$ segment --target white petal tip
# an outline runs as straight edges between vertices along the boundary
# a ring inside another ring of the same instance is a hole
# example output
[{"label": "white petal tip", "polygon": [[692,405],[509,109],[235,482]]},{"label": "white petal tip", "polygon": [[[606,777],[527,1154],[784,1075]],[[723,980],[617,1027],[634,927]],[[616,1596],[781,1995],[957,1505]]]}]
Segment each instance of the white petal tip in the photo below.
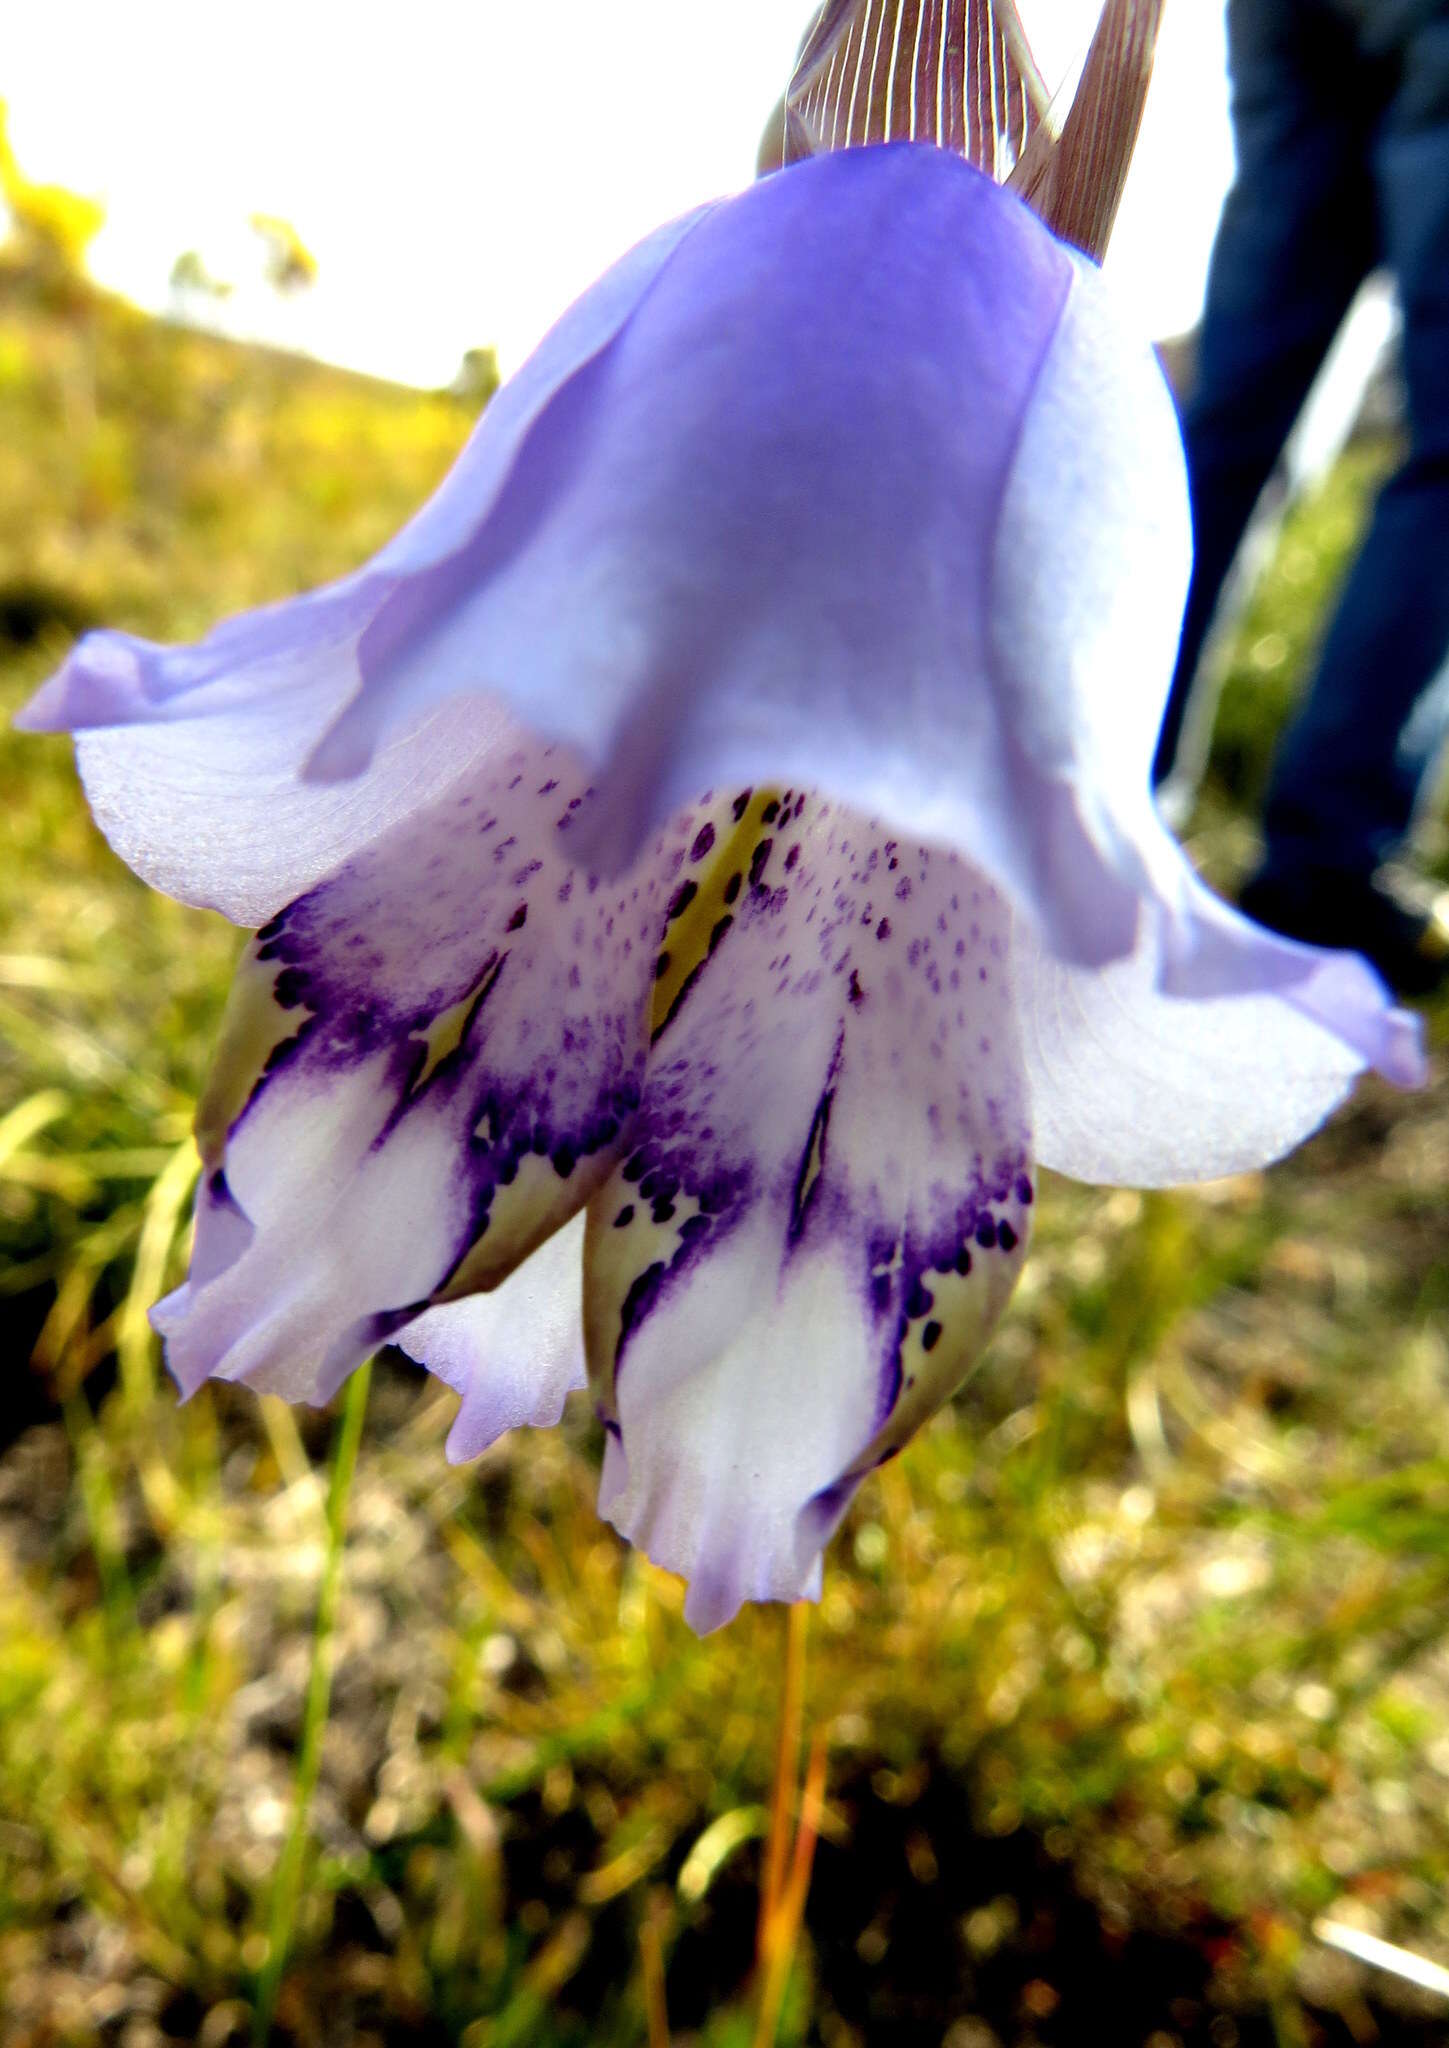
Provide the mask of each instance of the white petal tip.
[{"label": "white petal tip", "polygon": [[563,1417],[567,1396],[563,1393],[542,1400],[530,1407],[498,1398],[476,1398],[470,1387],[451,1427],[445,1443],[445,1457],[450,1464],[460,1465],[471,1462],[480,1456],[510,1431],[517,1428],[548,1428],[557,1425]]},{"label": "white petal tip", "polygon": [[753,1598],[758,1604],[791,1605],[802,1599],[818,1605],[820,1597],[820,1576],[818,1563],[810,1581],[797,1590],[786,1593],[748,1596],[730,1581],[714,1582],[705,1577],[697,1576],[689,1581],[684,1608],[684,1619],[699,1637],[711,1634],[734,1620],[748,1599]]}]

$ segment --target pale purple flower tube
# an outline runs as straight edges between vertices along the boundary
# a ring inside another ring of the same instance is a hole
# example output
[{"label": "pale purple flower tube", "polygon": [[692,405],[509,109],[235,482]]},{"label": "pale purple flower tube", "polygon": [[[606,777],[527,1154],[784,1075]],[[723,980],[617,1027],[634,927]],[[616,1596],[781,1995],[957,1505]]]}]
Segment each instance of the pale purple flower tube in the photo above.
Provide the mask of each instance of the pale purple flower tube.
[{"label": "pale purple flower tube", "polygon": [[1368,1065],[1405,1084],[1423,1068],[1416,1028],[1362,961],[1277,939],[1205,891],[1154,815],[1147,778],[1189,567],[1185,488],[1172,408],[1149,350],[1124,329],[1102,280],[1014,200],[944,152],[906,144],[814,159],[659,232],[591,289],[493,403],[441,491],[372,563],[325,590],[227,622],[191,649],[90,634],[29,708],[33,729],[73,729],[94,814],[121,855],[157,886],[261,927],[241,971],[199,1133],[205,1164],[191,1277],[156,1313],[183,1388],[214,1374],[317,1399],[391,1336],[463,1393],[450,1449],[466,1457],[514,1422],[553,1420],[585,1365],[609,1433],[601,1504],[621,1530],[691,1581],[688,1613],[710,1627],[748,1598],[792,1598],[817,1584],[820,1550],[859,1480],[952,1391],[1004,1304],[1025,1250],[1037,1160],[1082,1178],[1159,1185],[1263,1164],[1311,1132]]}]

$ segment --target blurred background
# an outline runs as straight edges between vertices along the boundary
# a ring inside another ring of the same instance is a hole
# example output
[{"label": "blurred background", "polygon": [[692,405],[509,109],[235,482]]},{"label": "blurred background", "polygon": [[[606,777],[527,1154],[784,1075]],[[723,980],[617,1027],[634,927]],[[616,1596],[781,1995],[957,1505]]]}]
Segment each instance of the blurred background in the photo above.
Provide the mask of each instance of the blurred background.
[{"label": "blurred background", "polygon": [[[149,895],[109,854],[90,824],[64,742],[0,738],[0,2043],[242,2043],[273,1997],[278,2041],[653,2046],[640,1937],[662,1957],[674,2041],[745,2047],[762,1841],[773,1758],[782,1620],[755,1612],[702,1644],[683,1627],[679,1586],[624,1550],[593,1512],[600,1442],[583,1402],[555,1433],[521,1432],[464,1470],[442,1459],[454,1399],[391,1354],[378,1361],[344,1516],[337,1421],[217,1387],[178,1409],[144,1315],[184,1262],[192,1111],[238,941],[230,927]],[[828,1740],[827,1810],[780,2039],[838,2048],[1005,2048],[1107,2042],[1152,2048],[1305,2048],[1443,2042],[1449,1998],[1343,1955],[1324,1922],[1449,1967],[1449,1086],[1406,1098],[1371,1083],[1316,1141],[1272,1173],[1149,1197],[1047,1181],[1035,1254],[1006,1323],[968,1389],[860,1498],[832,1550],[809,1653],[808,1716]],[[491,390],[577,289],[669,212],[744,181],[803,22],[779,0],[553,8],[546,50],[525,10],[61,4],[6,20],[0,153],[0,713],[11,713],[90,624],[168,638],[341,572],[375,549],[439,480]],[[1268,754],[1396,442],[1392,368],[1358,401],[1391,322],[1380,299],[1320,436],[1258,536],[1259,575],[1226,636],[1216,743],[1187,836],[1210,878],[1230,888],[1251,863]],[[1230,160],[1220,7],[1186,0],[1168,13],[1157,88],[1110,263],[1153,333],[1191,329]],[[1088,0],[1023,9],[1048,76],[1067,68],[1091,29]],[[333,1676],[308,1827],[293,1827],[321,1715],[314,1671]],[[1449,876],[1443,825],[1428,820],[1420,856]],[[1446,1004],[1428,1015],[1442,1071]]]}]

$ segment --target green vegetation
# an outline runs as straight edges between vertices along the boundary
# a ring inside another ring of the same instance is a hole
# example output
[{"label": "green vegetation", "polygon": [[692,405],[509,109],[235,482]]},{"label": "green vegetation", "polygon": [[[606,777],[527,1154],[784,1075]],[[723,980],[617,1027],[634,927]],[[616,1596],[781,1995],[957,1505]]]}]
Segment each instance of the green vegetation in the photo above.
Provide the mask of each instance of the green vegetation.
[{"label": "green vegetation", "polygon": [[[65,744],[5,736],[0,761],[0,1305],[8,1397],[0,1441],[0,2043],[241,2043],[274,1993],[276,2038],[304,2044],[462,2040],[470,2048],[621,2048],[647,2040],[641,1935],[663,1952],[674,2040],[745,2048],[761,1841],[772,1765],[782,1618],[758,1612],[701,1644],[682,1625],[678,1586],[623,1550],[592,1509],[599,1441],[583,1405],[553,1434],[523,1432],[464,1470],[442,1458],[453,1398],[385,1354],[376,1367],[351,1491],[328,1484],[338,1423],[220,1387],[177,1407],[143,1311],[181,1268],[191,1165],[186,1126],[238,940],[221,922],[149,896],[92,831]],[[779,2038],[831,2048],[1090,2042],[1186,2048],[1443,2039],[1443,2010],[1330,1954],[1309,1933],[1323,1911],[1449,1961],[1449,1241],[1449,1089],[1403,1099],[1375,1086],[1282,1169],[1170,1197],[1047,1185],[1036,1252],[1008,1322],[967,1392],[862,1496],[832,1551],[809,1656],[809,1716],[830,1746],[822,1842]],[[466,407],[163,326],[19,268],[0,274],[0,711],[12,711],[90,621],[190,637],[220,613],[321,580],[375,548],[435,483],[470,425]],[[1242,809],[1384,450],[1366,449],[1294,518],[1242,636],[1196,850],[1228,882],[1251,851]],[[299,1748],[316,1797],[292,1849]]]}]

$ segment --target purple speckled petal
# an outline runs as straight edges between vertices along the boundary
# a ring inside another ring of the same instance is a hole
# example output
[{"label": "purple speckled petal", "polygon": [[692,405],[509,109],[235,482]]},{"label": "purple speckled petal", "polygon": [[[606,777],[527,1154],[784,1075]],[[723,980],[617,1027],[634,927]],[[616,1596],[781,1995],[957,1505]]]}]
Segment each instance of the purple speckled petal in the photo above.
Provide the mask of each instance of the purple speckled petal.
[{"label": "purple speckled petal", "polygon": [[397,1333],[394,1342],[463,1396],[447,1444],[447,1456],[454,1462],[475,1458],[507,1430],[521,1425],[548,1426],[560,1420],[567,1395],[586,1384],[581,1301],[584,1220],[582,1213],[560,1229],[494,1290],[432,1307]]},{"label": "purple speckled petal", "polygon": [[632,1150],[589,1207],[584,1310],[592,1385],[609,1427],[601,1509],[656,1560],[690,1579],[686,1616],[701,1629],[718,1626],[747,1598],[793,1599],[816,1588],[820,1551],[865,1469],[892,1451],[960,1379],[1006,1300],[1024,1249],[1030,1195],[1028,1127],[1007,960],[1008,911],[997,891],[959,860],[896,840],[855,816],[788,793],[745,816],[743,837],[714,851],[732,909],[710,927],[702,970],[686,980],[652,1048]]},{"label": "purple speckled petal", "polygon": [[686,817],[634,879],[602,887],[553,850],[559,825],[587,807],[547,749],[512,749],[487,777],[402,823],[258,932],[237,979],[217,1067],[197,1121],[205,1168],[199,1211],[198,1260],[188,1284],[156,1311],[172,1370],[187,1391],[212,1374],[298,1398],[323,1399],[354,1364],[434,1302],[492,1287],[583,1204],[611,1168],[641,1090],[655,957],[670,881],[694,828]]}]

